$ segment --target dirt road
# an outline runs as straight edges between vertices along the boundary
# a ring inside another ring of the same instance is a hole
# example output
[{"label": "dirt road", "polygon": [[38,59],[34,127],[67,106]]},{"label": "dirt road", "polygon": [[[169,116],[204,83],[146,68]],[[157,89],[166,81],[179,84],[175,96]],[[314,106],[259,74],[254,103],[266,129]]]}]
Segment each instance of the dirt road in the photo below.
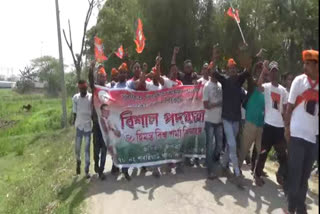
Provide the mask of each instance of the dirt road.
[{"label": "dirt road", "polygon": [[[275,174],[268,170],[269,178],[265,179],[266,183],[262,188],[255,186],[252,182],[252,177],[249,170],[244,170],[245,182],[247,186],[246,190],[240,190],[224,178],[220,178],[212,181],[206,179],[206,170],[203,168],[189,168],[187,167],[184,174],[164,174],[158,179],[153,177],[149,171],[146,175],[139,175],[133,176],[131,181],[127,182],[122,176],[116,177],[107,173],[107,180],[101,181],[93,176],[86,201],[86,212],[92,214],[103,214],[108,213],[125,214],[129,213],[132,214],[174,214],[178,213],[189,214],[225,214],[276,213],[282,213],[280,208],[286,208],[286,200],[280,188],[275,182]],[[309,192],[307,200],[309,214],[314,214],[318,213],[318,195]],[[109,164],[106,171],[110,172],[110,158],[107,162]]]}]

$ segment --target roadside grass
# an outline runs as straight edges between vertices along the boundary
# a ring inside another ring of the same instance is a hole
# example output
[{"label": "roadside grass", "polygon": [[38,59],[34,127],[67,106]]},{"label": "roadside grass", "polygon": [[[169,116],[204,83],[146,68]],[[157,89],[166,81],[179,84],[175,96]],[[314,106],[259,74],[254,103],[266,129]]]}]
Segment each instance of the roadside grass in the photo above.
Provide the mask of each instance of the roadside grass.
[{"label": "roadside grass", "polygon": [[[60,119],[61,111],[60,99],[50,99],[40,94],[19,95],[9,90],[0,90],[0,197],[0,213],[80,213],[85,193],[89,182],[81,177],[74,176],[75,171],[74,146],[74,132],[73,128],[61,129]],[[22,105],[32,104],[32,109],[28,112],[22,109]],[[68,110],[71,111],[71,102],[68,98]]]},{"label": "roadside grass", "polygon": [[[60,105],[58,99],[46,99],[42,94],[28,95],[21,95],[11,91],[12,90],[0,90],[0,122],[2,126],[0,130],[0,156],[3,156],[11,152],[16,151],[19,155],[23,154],[23,148],[29,144],[27,143],[33,143],[39,134],[50,131],[57,130],[61,127],[60,120]],[[31,110],[28,112],[22,109],[22,106],[28,104],[32,106]]]}]

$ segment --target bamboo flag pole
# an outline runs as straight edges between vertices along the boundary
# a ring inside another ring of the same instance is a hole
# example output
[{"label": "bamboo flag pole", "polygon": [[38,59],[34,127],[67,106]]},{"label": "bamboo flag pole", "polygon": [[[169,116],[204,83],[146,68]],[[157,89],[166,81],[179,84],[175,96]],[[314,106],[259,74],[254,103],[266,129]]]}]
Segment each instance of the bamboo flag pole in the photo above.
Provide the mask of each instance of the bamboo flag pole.
[{"label": "bamboo flag pole", "polygon": [[235,9],[233,7],[231,2],[230,1],[230,5],[232,9],[233,13],[234,19],[236,22],[238,27],[244,43],[247,47],[248,45],[245,39],[241,28],[240,25],[235,16]]},{"label": "bamboo flag pole", "polygon": [[237,24],[242,37],[244,43],[247,47],[248,44],[247,44],[245,39],[241,28],[239,23],[236,21]]}]

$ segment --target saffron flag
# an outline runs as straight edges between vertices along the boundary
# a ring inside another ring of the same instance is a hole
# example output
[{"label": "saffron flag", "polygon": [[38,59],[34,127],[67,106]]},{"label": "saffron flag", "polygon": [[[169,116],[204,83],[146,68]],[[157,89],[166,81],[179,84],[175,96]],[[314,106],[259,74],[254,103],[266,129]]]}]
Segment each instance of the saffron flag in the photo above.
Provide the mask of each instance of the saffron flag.
[{"label": "saffron flag", "polygon": [[103,51],[103,47],[102,40],[96,36],[94,38],[94,44],[95,58],[97,62],[101,63],[106,60],[108,60],[108,58],[104,55]]},{"label": "saffron flag", "polygon": [[227,12],[227,16],[228,15],[234,19],[235,19],[237,23],[240,23],[239,12],[239,10],[235,9],[237,10],[235,10],[230,7]]},{"label": "saffron flag", "polygon": [[124,54],[123,46],[121,45],[115,53],[115,55],[121,59],[123,58]]},{"label": "saffron flag", "polygon": [[134,41],[137,47],[136,48],[137,53],[141,54],[145,46],[145,41],[146,39],[143,32],[143,25],[141,20],[139,17],[138,22],[138,24],[136,32],[136,37]]}]

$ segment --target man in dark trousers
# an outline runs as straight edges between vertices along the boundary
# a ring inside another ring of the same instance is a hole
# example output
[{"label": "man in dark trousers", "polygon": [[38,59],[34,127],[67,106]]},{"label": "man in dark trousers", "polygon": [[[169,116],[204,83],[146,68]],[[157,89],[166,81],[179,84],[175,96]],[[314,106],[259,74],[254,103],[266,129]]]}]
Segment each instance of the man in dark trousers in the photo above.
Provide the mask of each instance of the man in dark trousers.
[{"label": "man in dark trousers", "polygon": [[246,70],[240,73],[237,72],[237,64],[232,58],[228,60],[227,69],[227,76],[223,75],[216,71],[214,73],[215,78],[221,83],[222,87],[223,100],[222,105],[222,120],[227,143],[226,150],[222,158],[222,165],[226,173],[228,172],[228,165],[230,160],[232,163],[235,175],[231,180],[235,185],[241,189],[245,188],[244,187],[241,176],[239,166],[237,154],[237,148],[236,137],[239,131],[239,125],[241,118],[241,88],[243,84],[248,77],[250,73]]},{"label": "man in dark trousers", "polygon": [[[258,81],[258,90],[264,94],[265,106],[264,123],[262,136],[261,143],[261,149],[260,154],[257,161],[255,170],[254,175],[255,181],[258,186],[264,185],[264,180],[260,177],[263,175],[263,171],[268,154],[273,146],[276,152],[279,164],[279,168],[276,174],[277,181],[280,185],[284,185],[285,180],[286,176],[287,166],[287,153],[286,151],[287,147],[284,136],[284,121],[283,117],[288,98],[288,95],[286,90],[283,86],[279,84],[279,67],[277,62],[273,61],[268,64],[264,64],[262,72]],[[270,82],[264,84],[264,77],[266,74],[268,75]]]},{"label": "man in dark trousers", "polygon": [[318,149],[317,146],[317,136],[319,132],[319,68],[318,64],[319,58],[318,51],[312,50],[305,50],[302,54],[304,74],[297,76],[293,82],[290,90],[286,115],[285,119],[286,137],[290,139],[288,151],[288,209],[289,213],[306,214],[307,212],[305,202],[308,189],[308,180],[310,176],[313,164],[315,160]]},{"label": "man in dark trousers", "polygon": [[[96,173],[98,173],[100,179],[103,180],[105,179],[105,176],[103,172],[104,170],[106,158],[107,150],[107,148],[102,135],[98,120],[98,117],[95,108],[93,108],[92,113],[93,126],[93,130],[94,160],[94,169]],[[106,86],[107,76],[107,75],[104,68],[101,64],[97,70],[97,84],[101,86]],[[94,77],[93,73],[94,73],[95,62],[92,62],[89,72],[88,76],[91,89],[93,94],[95,89],[94,84]],[[113,165],[111,173],[114,174],[120,171],[119,170],[119,169]],[[93,95],[92,102],[93,104],[94,102],[94,97]]]}]

